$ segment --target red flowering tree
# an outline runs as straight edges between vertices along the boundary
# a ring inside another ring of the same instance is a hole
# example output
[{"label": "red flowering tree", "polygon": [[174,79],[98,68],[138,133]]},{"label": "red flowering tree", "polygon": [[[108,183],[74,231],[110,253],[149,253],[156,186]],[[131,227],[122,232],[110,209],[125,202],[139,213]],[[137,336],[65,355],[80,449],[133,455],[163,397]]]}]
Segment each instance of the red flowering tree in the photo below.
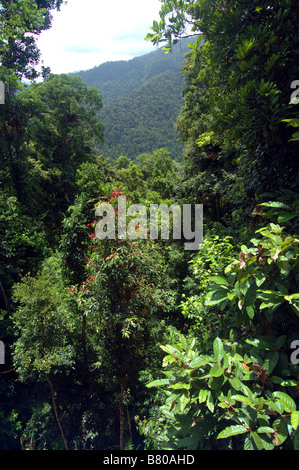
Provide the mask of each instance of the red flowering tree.
[{"label": "red flowering tree", "polygon": [[[156,354],[157,332],[161,331],[161,323],[166,321],[175,304],[176,293],[166,272],[162,246],[151,240],[120,240],[117,236],[113,239],[98,240],[95,236],[96,219],[88,225],[92,231],[90,235],[91,242],[86,264],[87,278],[81,285],[71,287],[83,316],[83,331],[85,354],[98,358],[92,364],[99,374],[107,380],[107,387],[111,392],[109,396],[113,401],[113,407],[119,407],[120,425],[120,448],[123,448],[124,432],[124,406],[129,407],[128,396],[129,392],[136,401],[140,393],[145,393],[141,383],[136,379],[142,371],[154,365],[153,357],[157,360]],[[113,205],[116,215],[118,211],[117,200],[122,194],[119,188],[110,194],[109,203]]]}]

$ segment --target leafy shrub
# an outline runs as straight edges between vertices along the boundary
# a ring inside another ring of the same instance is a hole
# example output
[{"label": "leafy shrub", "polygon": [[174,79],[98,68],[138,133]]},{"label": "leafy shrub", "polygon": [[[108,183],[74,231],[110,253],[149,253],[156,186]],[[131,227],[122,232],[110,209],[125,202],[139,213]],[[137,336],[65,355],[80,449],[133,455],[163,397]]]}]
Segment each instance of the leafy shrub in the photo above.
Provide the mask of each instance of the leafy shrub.
[{"label": "leafy shrub", "polygon": [[222,309],[216,304],[206,304],[205,299],[208,287],[212,284],[213,276],[223,275],[228,261],[232,261],[236,253],[236,249],[233,245],[231,237],[225,236],[221,239],[218,234],[205,237],[201,246],[196,254],[189,263],[189,274],[184,281],[185,292],[182,296],[182,301],[180,305],[183,315],[191,321],[190,330],[198,339],[204,343],[210,339],[212,329],[220,335],[220,330],[228,325],[223,325]]},{"label": "leafy shrub", "polygon": [[140,432],[145,435],[145,442],[148,447],[167,449],[195,449],[226,448],[252,450],[271,450],[277,447],[287,449],[299,449],[299,421],[298,400],[299,380],[296,355],[291,353],[295,341],[299,339],[299,294],[295,291],[298,278],[298,239],[279,225],[271,223],[256,231],[249,247],[242,245],[238,258],[226,267],[223,275],[213,276],[204,300],[206,306],[218,306],[225,321],[228,309],[235,312],[236,324],[227,336],[218,337],[211,330],[210,341],[199,346],[192,334],[188,337],[178,333],[176,340],[160,347],[166,354],[163,360],[163,378],[149,382],[148,387],[157,387],[164,391],[163,405],[159,407],[159,417],[155,425],[151,420],[139,422]]}]

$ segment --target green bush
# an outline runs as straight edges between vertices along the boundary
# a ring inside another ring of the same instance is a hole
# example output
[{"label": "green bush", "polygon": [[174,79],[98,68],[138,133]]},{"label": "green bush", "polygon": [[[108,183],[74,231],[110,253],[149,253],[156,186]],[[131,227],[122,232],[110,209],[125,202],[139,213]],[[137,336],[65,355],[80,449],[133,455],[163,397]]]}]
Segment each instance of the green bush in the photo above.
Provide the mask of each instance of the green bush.
[{"label": "green bush", "polygon": [[225,323],[228,314],[235,313],[236,325],[227,335],[217,336],[211,328],[209,341],[202,343],[191,335],[187,336],[177,333],[173,340],[160,346],[166,354],[163,360],[163,377],[149,382],[148,387],[157,387],[164,392],[156,422],[151,419],[138,422],[140,432],[144,435],[146,446],[161,449],[197,449],[226,448],[250,450],[299,449],[299,421],[298,400],[299,380],[295,353],[291,354],[294,342],[299,339],[299,295],[296,291],[298,276],[298,239],[279,225],[271,223],[257,230],[249,247],[242,245],[238,258],[225,267],[224,274],[211,276],[205,295],[204,303],[206,307],[218,306]]}]

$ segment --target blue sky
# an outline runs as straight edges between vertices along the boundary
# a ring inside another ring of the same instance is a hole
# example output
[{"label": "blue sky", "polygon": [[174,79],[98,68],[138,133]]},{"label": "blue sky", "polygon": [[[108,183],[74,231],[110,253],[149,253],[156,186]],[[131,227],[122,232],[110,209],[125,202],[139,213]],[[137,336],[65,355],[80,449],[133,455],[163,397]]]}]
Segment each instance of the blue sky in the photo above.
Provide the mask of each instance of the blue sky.
[{"label": "blue sky", "polygon": [[153,21],[159,19],[160,0],[83,0],[68,0],[67,4],[62,6],[60,12],[53,12],[53,23],[51,29],[42,33],[38,40],[38,46],[41,52],[41,58],[45,66],[50,66],[53,73],[64,73],[87,70],[104,62],[119,60],[127,60],[154,50],[154,46],[143,39],[149,31]]}]

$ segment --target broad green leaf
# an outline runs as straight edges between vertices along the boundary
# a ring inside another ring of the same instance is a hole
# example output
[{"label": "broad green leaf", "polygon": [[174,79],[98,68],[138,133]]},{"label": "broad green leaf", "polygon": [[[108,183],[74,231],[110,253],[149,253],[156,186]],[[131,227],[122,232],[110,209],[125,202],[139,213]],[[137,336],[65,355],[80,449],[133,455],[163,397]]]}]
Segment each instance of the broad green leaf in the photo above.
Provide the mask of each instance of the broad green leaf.
[{"label": "broad green leaf", "polygon": [[210,373],[212,377],[218,377],[222,375],[223,375],[224,371],[218,364],[216,364],[211,368]]},{"label": "broad green leaf", "polygon": [[196,450],[198,446],[198,439],[195,437],[191,436],[187,436],[177,441],[177,446],[179,446],[179,448],[184,448],[187,450]]},{"label": "broad green leaf", "polygon": [[282,380],[280,383],[281,386],[290,387],[294,386],[298,386],[299,384],[299,382],[294,380]]},{"label": "broad green leaf", "polygon": [[245,298],[245,303],[248,307],[249,306],[253,307],[256,299],[256,294],[257,292],[256,285],[254,284],[250,286],[246,293]]},{"label": "broad green leaf", "polygon": [[299,423],[299,411],[293,410],[291,414],[291,423],[295,430],[297,430]]},{"label": "broad green leaf", "polygon": [[242,425],[233,425],[226,428],[222,431],[221,431],[217,437],[217,439],[226,438],[236,435],[243,434],[249,432],[249,429],[246,427]]},{"label": "broad green leaf", "polygon": [[189,397],[187,395],[183,394],[180,398],[180,409],[181,413],[184,413],[185,409],[187,405],[190,401]]},{"label": "broad green leaf", "polygon": [[184,383],[176,383],[169,386],[170,389],[188,389],[186,390],[190,389],[190,384]]},{"label": "broad green leaf", "polygon": [[280,445],[287,439],[288,435],[288,431],[287,420],[284,418],[280,417],[274,421],[273,425],[272,425],[275,431],[274,435],[272,435],[272,441],[274,446],[278,446]]},{"label": "broad green leaf", "polygon": [[205,298],[205,303],[207,306],[211,306],[216,305],[225,300],[227,300],[227,294],[229,291],[230,290],[226,290],[222,287],[218,289],[213,291],[208,292],[208,293]]},{"label": "broad green leaf", "polygon": [[184,335],[181,335],[180,337],[181,343],[183,347],[186,352],[188,351],[190,346],[189,345],[187,340]]},{"label": "broad green leaf", "polygon": [[170,392],[167,392],[167,396],[168,395],[165,402],[166,405],[170,405],[174,402],[176,402],[178,398],[181,394],[176,392],[168,394]]},{"label": "broad green leaf", "polygon": [[273,393],[273,396],[279,400],[283,405],[285,411],[287,412],[291,412],[294,410],[296,410],[296,405],[293,399],[287,394],[283,392],[278,391]]},{"label": "broad green leaf", "polygon": [[207,364],[208,363],[207,359],[205,359],[200,356],[198,356],[191,361],[189,365],[189,368],[198,368],[202,366]]},{"label": "broad green leaf", "polygon": [[253,306],[246,306],[246,312],[249,318],[252,319],[254,318],[255,312]]},{"label": "broad green leaf", "polygon": [[222,367],[225,369],[229,367],[229,358],[228,354],[226,354],[225,350],[223,353],[223,358]]},{"label": "broad green leaf", "polygon": [[160,345],[160,348],[164,351],[171,355],[171,356],[178,357],[181,355],[180,351],[176,348],[170,345]]},{"label": "broad green leaf", "polygon": [[212,284],[213,283],[223,285],[229,286],[229,283],[225,277],[217,275],[218,276],[211,276],[210,280]]},{"label": "broad green leaf", "polygon": [[282,384],[283,380],[281,377],[275,376],[271,376],[271,382],[278,384]]},{"label": "broad green leaf", "polygon": [[207,389],[202,389],[199,391],[198,398],[199,403],[201,403],[205,402],[207,397],[208,391]]},{"label": "broad green leaf", "polygon": [[256,285],[259,287],[263,284],[266,279],[266,277],[263,272],[258,271],[256,274],[256,279],[255,277]]},{"label": "broad green leaf", "polygon": [[241,402],[248,406],[254,406],[254,403],[247,397],[243,395],[235,394],[237,395],[233,395],[231,398]]},{"label": "broad green leaf", "polygon": [[165,407],[161,407],[160,409],[163,414],[168,418],[172,420],[176,419],[175,418],[175,417],[174,413],[169,411],[169,409]]},{"label": "broad green leaf", "polygon": [[263,426],[259,427],[256,431],[258,433],[274,433],[274,429],[268,426]]},{"label": "broad green leaf", "polygon": [[212,414],[214,411],[214,403],[213,396],[210,390],[207,395],[207,399],[206,401],[208,409],[211,411]]},{"label": "broad green leaf", "polygon": [[153,381],[148,384],[147,385],[148,388],[154,387],[158,387],[166,385],[170,384],[169,383],[169,379],[158,379]]},{"label": "broad green leaf", "polygon": [[298,131],[292,134],[292,139],[291,137],[290,141],[298,141],[299,139],[299,133]]},{"label": "broad green leaf", "polygon": [[273,351],[275,352],[271,353],[270,360],[269,359],[268,373],[271,374],[278,362],[279,358],[279,353],[277,351]]},{"label": "broad green leaf", "polygon": [[275,347],[278,349],[280,349],[283,345],[287,337],[286,335],[282,335],[280,336],[279,336],[275,342]]},{"label": "broad green leaf", "polygon": [[271,202],[266,202],[258,204],[260,205],[260,206],[276,208],[291,210],[292,210],[292,207],[289,205],[288,204],[277,201],[269,201]]},{"label": "broad green leaf", "polygon": [[229,381],[233,388],[238,391],[242,389],[242,382],[237,378],[230,378]]},{"label": "broad green leaf", "polygon": [[223,344],[220,338],[216,338],[214,341],[213,346],[214,355],[217,362],[220,364],[221,361],[223,357]]},{"label": "broad green leaf", "polygon": [[280,299],[272,297],[272,299],[269,298],[268,300],[262,302],[260,306],[260,308],[261,310],[266,308],[277,307],[283,303],[284,301],[284,299]]},{"label": "broad green leaf", "polygon": [[260,435],[256,432],[251,432],[251,435],[258,450],[273,450],[274,447],[273,444],[267,436],[262,436]]},{"label": "broad green leaf", "polygon": [[162,363],[162,367],[166,367],[168,365],[172,363],[176,360],[173,356],[169,355],[168,355],[164,357]]},{"label": "broad green leaf", "polygon": [[278,220],[279,223],[284,223],[296,217],[297,217],[297,215],[293,213],[286,213],[279,215],[277,220]]},{"label": "broad green leaf", "polygon": [[255,450],[255,448],[252,441],[251,435],[250,435],[246,437],[244,441],[244,450],[248,451],[249,449],[250,451]]},{"label": "broad green leaf", "polygon": [[222,388],[224,381],[224,377],[223,372],[221,375],[217,376],[213,376],[209,381],[209,386],[211,390],[218,390]]},{"label": "broad green leaf", "polygon": [[267,400],[267,405],[268,405],[270,409],[278,413],[278,414],[282,414],[284,410],[283,404],[279,401],[274,402],[276,401],[269,400],[268,402]]},{"label": "broad green leaf", "polygon": [[271,350],[272,346],[272,344],[264,339],[262,338],[255,338],[253,339],[245,339],[246,343],[250,344],[260,349],[269,350]]},{"label": "broad green leaf", "polygon": [[242,384],[242,391],[246,396],[252,400],[254,400],[254,395],[249,387],[247,386],[243,383]]},{"label": "broad green leaf", "polygon": [[193,349],[196,343],[196,339],[194,338],[192,338],[190,344],[190,350],[194,350]]},{"label": "broad green leaf", "polygon": [[218,406],[221,408],[228,408],[231,406],[227,403],[225,402],[222,402],[218,403]]}]

